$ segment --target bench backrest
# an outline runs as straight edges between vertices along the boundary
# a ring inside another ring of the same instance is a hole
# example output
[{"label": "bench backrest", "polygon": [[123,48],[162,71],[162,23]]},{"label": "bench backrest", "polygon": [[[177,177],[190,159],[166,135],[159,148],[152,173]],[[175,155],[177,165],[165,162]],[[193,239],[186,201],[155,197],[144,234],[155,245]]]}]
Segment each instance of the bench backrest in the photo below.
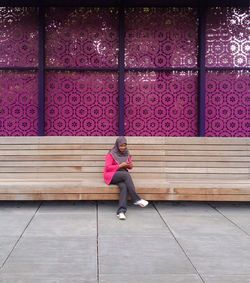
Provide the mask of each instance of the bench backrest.
[{"label": "bench backrest", "polygon": [[[140,179],[198,179],[240,179],[249,179],[250,173],[250,138],[223,138],[173,137],[128,137],[129,149],[133,157],[134,162],[133,177]],[[114,144],[116,137],[0,137],[0,179],[9,179],[13,180],[22,179],[51,179],[56,180],[69,179],[102,179],[102,174],[104,163],[104,158],[108,151]]]}]

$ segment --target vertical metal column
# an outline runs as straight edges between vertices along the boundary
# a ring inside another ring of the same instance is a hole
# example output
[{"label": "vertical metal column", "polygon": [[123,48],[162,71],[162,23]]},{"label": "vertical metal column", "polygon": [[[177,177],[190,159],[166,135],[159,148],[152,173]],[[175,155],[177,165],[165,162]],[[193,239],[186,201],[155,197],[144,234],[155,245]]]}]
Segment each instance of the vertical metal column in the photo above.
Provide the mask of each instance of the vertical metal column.
[{"label": "vertical metal column", "polygon": [[206,6],[200,4],[198,11],[199,26],[198,27],[198,46],[199,44],[198,53],[198,66],[199,70],[198,77],[198,122],[199,136],[201,137],[205,136],[205,117],[206,85],[206,70],[205,66],[206,44],[206,18],[207,10]]},{"label": "vertical metal column", "polygon": [[118,86],[119,106],[119,135],[121,136],[125,135],[125,108],[125,93],[124,95],[125,89],[125,81],[124,83],[125,77],[125,61],[124,63],[125,55],[125,23],[124,6],[122,3],[119,8],[119,45],[118,66]]},{"label": "vertical metal column", "polygon": [[39,7],[39,60],[38,81],[38,135],[40,136],[44,136],[45,134],[45,8],[43,7]]}]

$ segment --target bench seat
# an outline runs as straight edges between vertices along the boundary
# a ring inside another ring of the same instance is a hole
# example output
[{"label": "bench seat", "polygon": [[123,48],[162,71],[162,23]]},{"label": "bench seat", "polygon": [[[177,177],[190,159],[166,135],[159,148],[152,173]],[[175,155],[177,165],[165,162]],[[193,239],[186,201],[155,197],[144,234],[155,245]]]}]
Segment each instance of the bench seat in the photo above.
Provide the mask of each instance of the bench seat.
[{"label": "bench seat", "polygon": [[[181,200],[230,201],[234,200],[241,201],[250,201],[250,138],[208,138],[146,137],[128,137],[129,148],[134,160],[134,168],[131,173],[138,193],[144,198],[150,200]],[[112,146],[117,137],[0,137],[0,200],[115,200],[119,198],[119,190],[115,185],[107,186],[104,182],[102,176],[105,155]]]},{"label": "bench seat", "polygon": [[[33,180],[20,180],[16,181],[4,180],[0,185],[0,200],[61,200],[66,199],[77,200],[113,200],[119,198],[119,189],[114,185],[108,186],[101,181],[103,180],[96,180],[91,182],[83,181],[65,181],[61,182],[49,179],[41,181]],[[229,182],[222,182],[219,180],[213,180],[213,182],[206,182],[204,181],[196,183],[191,180],[178,181],[174,180],[147,183],[143,180],[136,180],[135,183],[137,191],[141,196],[149,200],[223,200],[232,200],[245,201],[250,200],[250,181],[243,181],[233,180]]]}]

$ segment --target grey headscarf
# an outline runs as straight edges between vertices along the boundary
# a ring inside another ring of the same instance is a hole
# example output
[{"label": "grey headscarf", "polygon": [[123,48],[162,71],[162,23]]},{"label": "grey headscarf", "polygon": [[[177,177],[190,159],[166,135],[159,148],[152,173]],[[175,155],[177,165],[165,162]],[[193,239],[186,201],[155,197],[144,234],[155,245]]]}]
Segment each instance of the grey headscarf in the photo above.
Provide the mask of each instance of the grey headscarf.
[{"label": "grey headscarf", "polygon": [[119,146],[122,144],[127,144],[127,141],[125,137],[123,136],[121,136],[117,138],[114,146],[110,151],[111,154],[118,164],[120,164],[127,161],[129,156],[129,152],[127,148],[123,153],[119,150]]}]

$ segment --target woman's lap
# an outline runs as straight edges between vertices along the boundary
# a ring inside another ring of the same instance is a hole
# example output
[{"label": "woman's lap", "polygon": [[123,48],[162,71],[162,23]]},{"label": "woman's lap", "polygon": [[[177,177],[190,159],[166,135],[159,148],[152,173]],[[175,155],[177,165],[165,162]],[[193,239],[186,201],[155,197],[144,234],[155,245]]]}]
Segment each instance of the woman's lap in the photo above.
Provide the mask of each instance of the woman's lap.
[{"label": "woman's lap", "polygon": [[131,177],[129,173],[130,172],[123,170],[125,171],[117,171],[114,175],[111,181],[111,184],[116,184],[121,182],[125,182],[126,180],[131,179]]}]

